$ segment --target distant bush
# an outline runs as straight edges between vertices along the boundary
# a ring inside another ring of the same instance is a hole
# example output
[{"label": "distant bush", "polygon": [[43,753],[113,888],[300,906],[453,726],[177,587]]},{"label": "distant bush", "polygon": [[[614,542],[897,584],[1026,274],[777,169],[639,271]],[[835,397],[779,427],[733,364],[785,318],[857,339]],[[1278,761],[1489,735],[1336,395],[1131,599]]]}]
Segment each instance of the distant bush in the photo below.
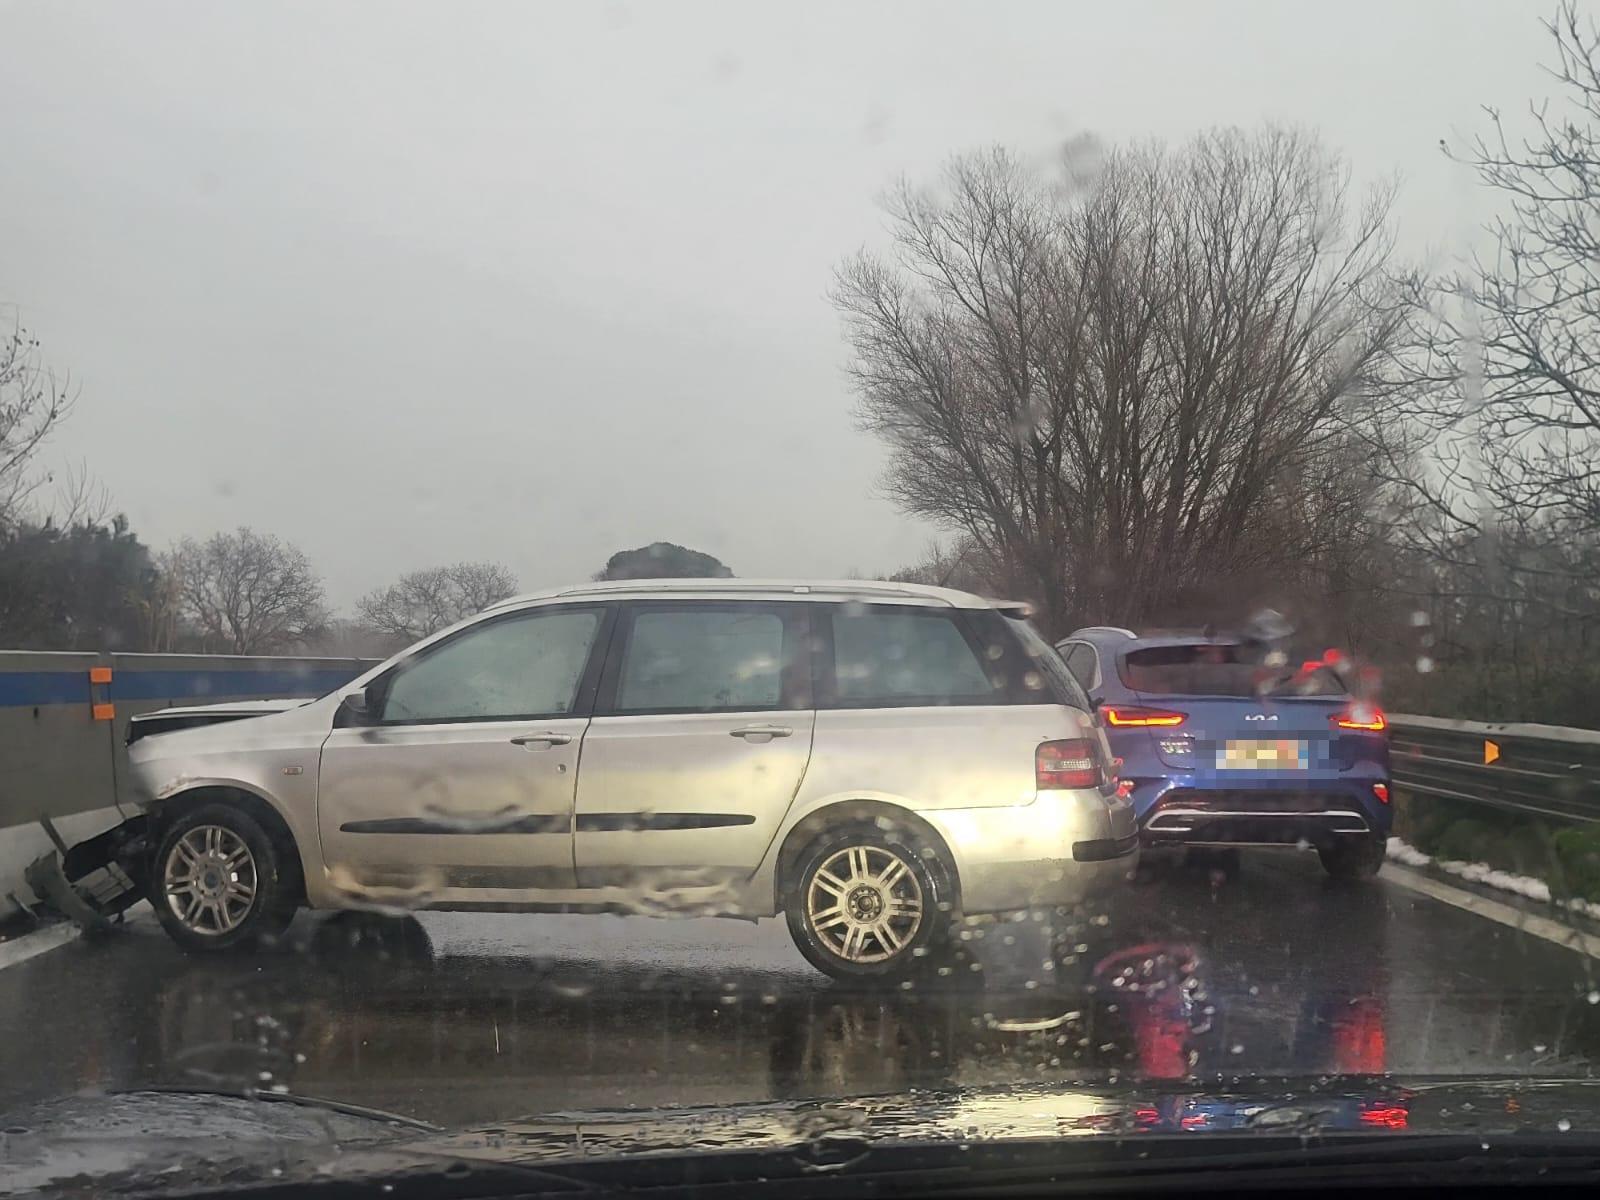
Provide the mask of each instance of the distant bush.
[{"label": "distant bush", "polygon": [[1461,802],[1403,794],[1398,797],[1394,833],[1421,852],[1439,860],[1485,864],[1495,869],[1544,880],[1554,896],[1600,901],[1600,827],[1587,825],[1554,826],[1543,820]]},{"label": "distant bush", "polygon": [[1553,836],[1554,855],[1559,865],[1562,894],[1600,902],[1600,829],[1590,826],[1564,828]]}]

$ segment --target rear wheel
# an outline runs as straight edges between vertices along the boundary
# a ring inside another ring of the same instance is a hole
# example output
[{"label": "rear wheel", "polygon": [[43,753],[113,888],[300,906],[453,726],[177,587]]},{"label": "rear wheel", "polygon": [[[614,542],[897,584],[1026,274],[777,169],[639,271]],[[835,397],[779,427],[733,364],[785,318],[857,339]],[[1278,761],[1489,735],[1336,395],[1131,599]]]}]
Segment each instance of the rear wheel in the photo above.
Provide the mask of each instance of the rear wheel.
[{"label": "rear wheel", "polygon": [[884,980],[904,978],[945,939],[953,876],[936,853],[903,827],[887,821],[856,823],[825,832],[800,851],[787,895],[785,913],[790,932],[802,954],[822,972],[841,980]]},{"label": "rear wheel", "polygon": [[1377,875],[1387,854],[1384,840],[1364,837],[1346,839],[1318,847],[1318,855],[1327,873],[1336,879],[1367,879]]},{"label": "rear wheel", "polygon": [[151,877],[151,902],[164,928],[185,950],[220,951],[256,941],[262,936],[281,934],[293,917],[296,905],[289,864],[259,823],[245,811],[224,803],[205,804],[176,818],[160,840]]}]

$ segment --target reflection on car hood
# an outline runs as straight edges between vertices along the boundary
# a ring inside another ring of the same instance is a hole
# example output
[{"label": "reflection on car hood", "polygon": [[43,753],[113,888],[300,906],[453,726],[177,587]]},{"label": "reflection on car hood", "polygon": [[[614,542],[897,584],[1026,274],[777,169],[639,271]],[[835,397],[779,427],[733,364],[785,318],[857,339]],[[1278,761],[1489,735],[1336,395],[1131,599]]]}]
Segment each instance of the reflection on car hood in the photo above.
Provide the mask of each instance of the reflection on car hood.
[{"label": "reflection on car hood", "polygon": [[273,1095],[261,1097],[185,1091],[141,1091],[115,1094],[74,1096],[8,1112],[0,1123],[0,1195],[36,1193],[98,1195],[110,1189],[137,1195],[239,1180],[312,1176],[324,1171],[342,1147],[368,1147],[416,1136],[428,1127],[399,1117]]},{"label": "reflection on car hood", "polygon": [[935,1091],[834,1101],[773,1102],[713,1107],[555,1114],[415,1143],[461,1155],[480,1154],[525,1161],[674,1151],[779,1148],[842,1135],[873,1144],[882,1140],[970,1142],[1129,1133],[1406,1131],[1433,1134],[1504,1133],[1532,1129],[1554,1133],[1564,1120],[1576,1128],[1600,1128],[1600,1081],[1531,1079],[1438,1080],[1379,1077],[1329,1077],[1306,1081],[1251,1079],[1221,1087],[1172,1085],[1068,1087],[1036,1086]]},{"label": "reflection on car hood", "polygon": [[1549,1079],[1402,1079],[1387,1077],[1327,1077],[1314,1080],[1252,1079],[1221,1085],[1047,1086],[947,1090],[824,1101],[780,1101],[670,1109],[561,1112],[447,1134],[410,1119],[322,1101],[263,1094],[257,1097],[154,1091],[76,1097],[5,1115],[0,1142],[7,1168],[0,1194],[79,1187],[88,1195],[115,1185],[121,1194],[146,1194],[226,1182],[369,1178],[467,1163],[530,1167],[691,1153],[812,1152],[825,1162],[842,1147],[942,1143],[968,1144],[1132,1134],[1408,1134],[1495,1136],[1517,1133],[1593,1132],[1600,1127],[1600,1081]]}]

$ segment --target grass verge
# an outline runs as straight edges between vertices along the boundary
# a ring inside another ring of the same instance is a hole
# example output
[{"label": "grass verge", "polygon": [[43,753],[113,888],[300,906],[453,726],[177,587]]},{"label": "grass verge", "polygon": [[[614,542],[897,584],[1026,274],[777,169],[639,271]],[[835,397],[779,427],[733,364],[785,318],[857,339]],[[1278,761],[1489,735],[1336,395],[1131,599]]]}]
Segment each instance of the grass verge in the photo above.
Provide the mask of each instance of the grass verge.
[{"label": "grass verge", "polygon": [[1548,885],[1552,898],[1600,902],[1600,826],[1570,824],[1506,812],[1484,805],[1397,792],[1393,833],[1420,851],[1440,860],[1485,864],[1494,869],[1542,880]]}]

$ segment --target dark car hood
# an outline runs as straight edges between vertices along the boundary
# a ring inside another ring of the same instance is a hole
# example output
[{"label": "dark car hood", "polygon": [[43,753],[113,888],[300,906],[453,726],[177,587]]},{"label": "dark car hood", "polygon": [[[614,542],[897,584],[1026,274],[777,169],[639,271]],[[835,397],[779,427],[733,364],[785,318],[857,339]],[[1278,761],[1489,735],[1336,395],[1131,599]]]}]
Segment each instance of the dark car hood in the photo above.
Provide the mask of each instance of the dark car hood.
[{"label": "dark car hood", "polygon": [[410,1119],[323,1101],[265,1094],[258,1097],[151,1091],[73,1097],[5,1115],[0,1136],[0,1194],[100,1194],[112,1186],[122,1195],[164,1194],[181,1189],[381,1177],[475,1166],[553,1167],[578,1162],[623,1162],[643,1157],[772,1151],[837,1162],[868,1146],[1000,1142],[1116,1135],[1336,1135],[1341,1133],[1497,1136],[1572,1130],[1574,1138],[1600,1131],[1600,1081],[1572,1079],[1325,1077],[1313,1080],[1256,1079],[1217,1083],[957,1089],[823,1101],[778,1101],[692,1108],[554,1113],[457,1132],[438,1131]]}]

